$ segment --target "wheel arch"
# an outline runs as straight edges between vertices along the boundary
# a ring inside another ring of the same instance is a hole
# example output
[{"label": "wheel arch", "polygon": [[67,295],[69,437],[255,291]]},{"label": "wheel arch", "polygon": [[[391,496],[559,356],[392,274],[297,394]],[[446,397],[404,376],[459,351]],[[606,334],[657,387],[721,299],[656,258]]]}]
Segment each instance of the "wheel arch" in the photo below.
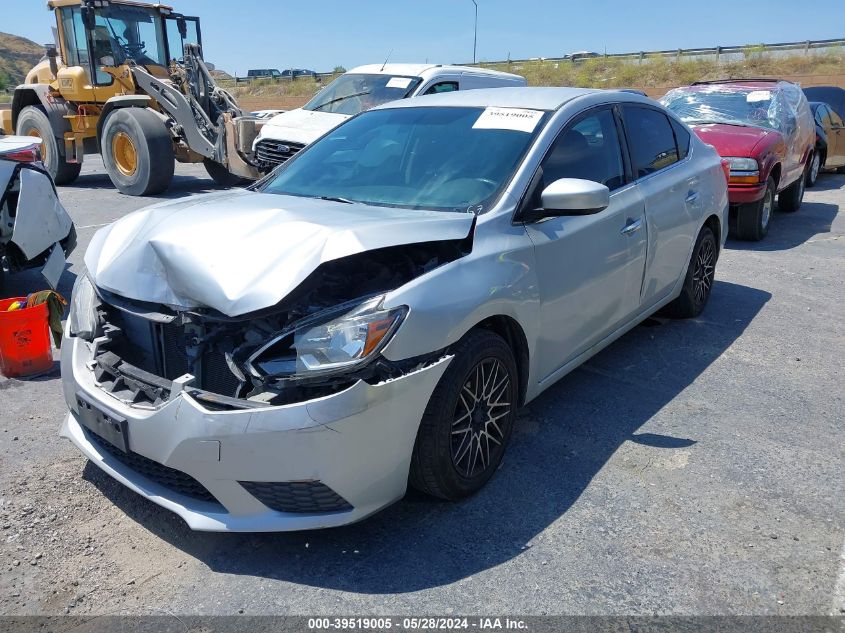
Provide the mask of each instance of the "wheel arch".
[{"label": "wheel arch", "polygon": [[494,332],[504,339],[513,352],[518,374],[518,390],[519,398],[518,405],[522,406],[525,402],[528,384],[530,367],[530,352],[526,335],[519,323],[512,316],[497,314],[486,318],[473,326],[469,331],[481,329]]},{"label": "wheel arch", "polygon": [[774,179],[775,183],[775,188],[777,192],[780,183],[781,171],[781,165],[779,162],[774,164],[770,170],[769,175]]},{"label": "wheel arch", "polygon": [[711,214],[704,220],[703,226],[711,229],[716,239],[717,253],[717,258],[719,253],[721,244],[722,228],[720,218],[715,214]]},{"label": "wheel arch", "polygon": [[59,142],[60,147],[64,148],[64,132],[70,129],[70,125],[65,117],[69,112],[69,105],[63,98],[50,95],[50,86],[39,84],[18,86],[14,92],[11,105],[12,115],[12,129],[16,130],[20,113],[25,107],[35,106],[43,109],[49,120],[53,134]]}]

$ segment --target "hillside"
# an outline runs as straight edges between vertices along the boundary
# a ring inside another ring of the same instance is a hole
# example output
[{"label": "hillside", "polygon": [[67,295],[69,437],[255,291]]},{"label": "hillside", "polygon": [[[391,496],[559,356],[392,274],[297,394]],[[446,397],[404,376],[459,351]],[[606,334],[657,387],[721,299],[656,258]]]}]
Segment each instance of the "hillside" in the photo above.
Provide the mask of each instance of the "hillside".
[{"label": "hillside", "polygon": [[18,36],[0,32],[0,89],[7,86],[13,86],[23,82],[26,74],[44,55],[44,47],[30,40]]}]

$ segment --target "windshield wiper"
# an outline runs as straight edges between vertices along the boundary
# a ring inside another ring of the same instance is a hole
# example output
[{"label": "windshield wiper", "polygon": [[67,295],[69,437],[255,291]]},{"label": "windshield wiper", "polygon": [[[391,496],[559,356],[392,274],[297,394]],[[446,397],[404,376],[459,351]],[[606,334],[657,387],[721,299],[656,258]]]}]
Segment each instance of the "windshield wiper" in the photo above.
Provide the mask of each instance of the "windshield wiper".
[{"label": "windshield wiper", "polygon": [[314,196],[317,198],[322,200],[329,201],[338,202],[348,204],[355,204],[356,202],[352,200],[340,197],[326,196]]},{"label": "windshield wiper", "polygon": [[344,100],[355,97],[362,96],[370,94],[369,90],[362,92],[354,93],[333,99],[320,105],[313,108],[314,111],[318,111],[325,107]]}]

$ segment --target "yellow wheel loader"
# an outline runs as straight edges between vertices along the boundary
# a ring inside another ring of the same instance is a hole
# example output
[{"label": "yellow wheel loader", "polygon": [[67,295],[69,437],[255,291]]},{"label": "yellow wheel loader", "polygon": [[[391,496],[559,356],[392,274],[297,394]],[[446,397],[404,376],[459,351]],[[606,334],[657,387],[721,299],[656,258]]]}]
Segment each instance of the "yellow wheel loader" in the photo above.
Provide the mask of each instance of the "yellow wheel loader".
[{"label": "yellow wheel loader", "polygon": [[43,162],[57,184],[69,184],[78,177],[84,155],[100,153],[111,181],[122,193],[138,196],[157,194],[168,188],[173,176],[174,162],[202,162],[210,176],[221,185],[232,186],[261,175],[252,162],[252,143],[262,122],[243,113],[232,96],[216,84],[203,60],[200,19],[177,14],[171,7],[128,0],[50,0],[46,3],[56,16],[57,46],[48,45],[46,57],[28,73],[24,83],[14,90],[11,109],[0,111],[0,124],[6,133],[41,137]]}]

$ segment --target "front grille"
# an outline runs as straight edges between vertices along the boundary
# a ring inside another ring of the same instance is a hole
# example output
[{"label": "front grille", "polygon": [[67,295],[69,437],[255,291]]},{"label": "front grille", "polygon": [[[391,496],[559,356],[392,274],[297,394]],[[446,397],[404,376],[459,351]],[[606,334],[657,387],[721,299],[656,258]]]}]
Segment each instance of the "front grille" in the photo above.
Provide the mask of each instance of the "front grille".
[{"label": "front grille", "polygon": [[304,144],[266,139],[257,143],[256,148],[256,160],[263,165],[274,167],[287,161],[303,148]]},{"label": "front grille", "polygon": [[238,483],[266,506],[276,511],[292,513],[305,513],[310,514],[344,512],[352,510],[352,506],[333,490],[321,482],[317,481],[283,482],[242,482]]},{"label": "front grille", "polygon": [[215,497],[201,484],[191,476],[181,471],[166,466],[133,452],[125,453],[93,432],[87,431],[89,438],[100,448],[132,470],[172,491],[194,499],[211,502],[219,504]]}]

